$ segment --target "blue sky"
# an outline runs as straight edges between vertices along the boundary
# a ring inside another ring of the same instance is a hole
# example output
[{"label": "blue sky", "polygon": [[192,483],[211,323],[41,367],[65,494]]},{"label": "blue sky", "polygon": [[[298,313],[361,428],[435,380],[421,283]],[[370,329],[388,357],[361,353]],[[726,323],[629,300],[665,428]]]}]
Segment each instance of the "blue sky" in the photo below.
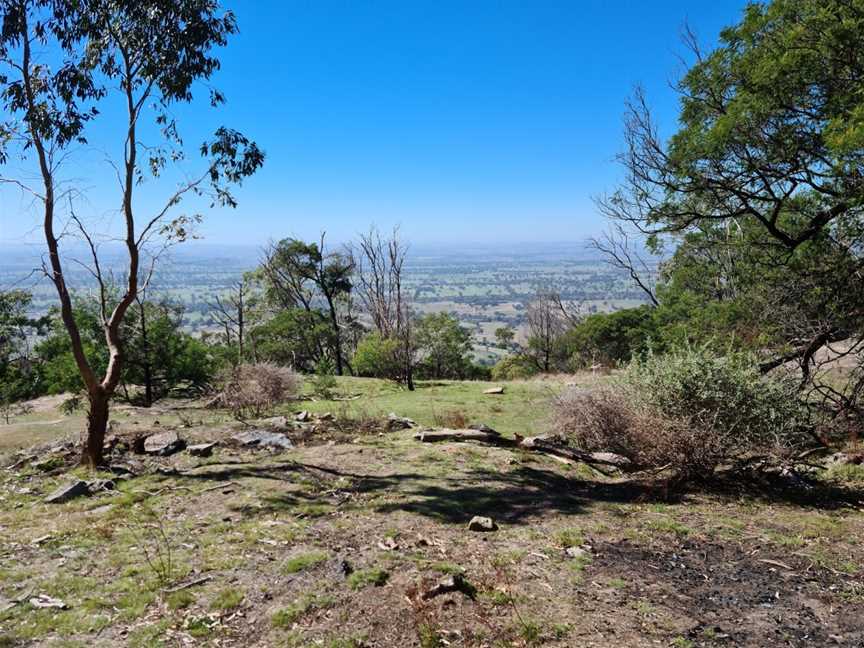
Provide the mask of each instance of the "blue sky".
[{"label": "blue sky", "polygon": [[[177,112],[187,142],[198,143],[207,131],[224,122],[253,136],[268,153],[266,167],[239,192],[240,208],[209,214],[200,232],[209,242],[257,244],[286,236],[315,237],[322,229],[341,241],[374,223],[384,228],[400,223],[405,236],[416,243],[554,241],[582,239],[603,228],[590,198],[613,187],[619,172],[612,158],[621,147],[621,121],[625,101],[636,83],[644,86],[665,130],[675,127],[676,101],[668,83],[681,72],[679,35],[685,19],[708,46],[722,27],[738,20],[744,1],[693,2],[684,0],[547,2],[486,1],[459,2],[234,0],[225,4],[236,12],[241,32],[222,53],[223,66],[213,83],[227,94],[228,104],[217,113],[203,101]],[[7,189],[0,193],[0,243],[22,241],[37,222],[19,198]],[[76,178],[87,187],[92,214],[106,214],[117,202],[109,176],[95,164],[80,163]],[[115,153],[110,110],[107,123],[90,141]],[[156,206],[159,188],[146,185],[139,192],[142,210]]]}]

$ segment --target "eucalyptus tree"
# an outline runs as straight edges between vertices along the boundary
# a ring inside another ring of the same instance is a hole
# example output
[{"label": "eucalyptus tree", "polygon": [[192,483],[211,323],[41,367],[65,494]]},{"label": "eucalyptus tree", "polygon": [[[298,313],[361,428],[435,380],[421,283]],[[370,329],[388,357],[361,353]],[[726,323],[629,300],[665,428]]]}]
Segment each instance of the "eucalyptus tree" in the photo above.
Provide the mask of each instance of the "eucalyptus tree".
[{"label": "eucalyptus tree", "polygon": [[602,211],[616,222],[642,230],[655,245],[668,236],[683,243],[665,270],[674,274],[677,267],[702,268],[699,283],[718,300],[734,299],[775,336],[762,369],[769,370],[795,360],[801,367],[803,388],[810,380],[819,358],[856,353],[864,341],[864,101],[864,0],[776,0],[748,5],[739,23],[722,31],[717,48],[704,53],[691,35],[688,39],[694,62],[679,83],[680,109],[677,131],[666,140],[641,92],[629,105],[625,122],[624,181],[618,190],[598,201]]},{"label": "eucalyptus tree", "polygon": [[[181,180],[167,191],[164,204],[151,211],[142,209],[136,199],[138,186],[147,179],[158,179],[176,164],[186,166],[186,153],[173,108],[193,101],[193,91],[221,67],[216,52],[238,28],[233,13],[222,10],[216,0],[0,0],[0,94],[5,115],[0,127],[0,179],[23,189],[37,204],[47,251],[44,270],[57,292],[62,320],[71,341],[74,358],[89,400],[88,423],[81,461],[94,467],[102,463],[110,400],[121,380],[124,356],[120,327],[164,246],[184,240],[201,217],[199,212],[177,213],[180,202],[197,196],[214,206],[237,206],[230,190],[263,164],[263,152],[240,132],[221,126],[198,150],[203,160],[194,170],[186,168]],[[116,183],[120,220],[119,235],[125,254],[122,288],[116,303],[109,298],[109,273],[100,259],[100,243],[113,234],[79,212],[85,187],[69,181],[63,166],[87,150],[82,147],[97,129],[102,137],[111,127],[104,115],[119,110],[124,124],[114,143],[123,156],[112,164],[111,184]],[[98,286],[99,317],[109,361],[105,372],[97,372],[86,354],[73,313],[71,290],[64,271],[70,254],[61,244],[61,237],[74,231],[89,251],[87,264]],[[211,89],[209,99],[214,108],[225,101],[221,93]]]}]

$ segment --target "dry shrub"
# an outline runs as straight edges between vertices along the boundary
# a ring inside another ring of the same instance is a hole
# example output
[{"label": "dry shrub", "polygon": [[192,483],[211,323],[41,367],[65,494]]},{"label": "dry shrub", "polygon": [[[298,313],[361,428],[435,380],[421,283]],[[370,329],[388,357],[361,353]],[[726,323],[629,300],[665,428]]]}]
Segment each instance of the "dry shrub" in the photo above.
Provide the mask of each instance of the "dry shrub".
[{"label": "dry shrub", "polygon": [[228,409],[239,419],[257,418],[271,412],[279,404],[298,397],[303,381],[293,370],[270,363],[258,363],[256,364],[243,364],[228,371],[223,378],[223,386],[220,396],[220,404]]},{"label": "dry shrub", "polygon": [[672,468],[684,480],[710,475],[718,465],[731,462],[756,454],[781,454],[800,447],[809,438],[805,412],[791,385],[783,379],[762,377],[755,359],[745,354],[718,355],[706,348],[687,347],[662,356],[649,355],[633,361],[613,384],[589,390],[569,390],[557,399],[554,410],[558,427],[580,450],[613,452],[629,459],[638,469]]},{"label": "dry shrub", "polygon": [[468,425],[468,420],[463,411],[457,410],[452,410],[446,412],[433,414],[433,421],[436,427],[440,427],[454,429],[465,429]]},{"label": "dry shrub", "polygon": [[664,416],[653,408],[628,397],[623,390],[605,387],[590,390],[569,390],[557,399],[555,406],[556,425],[579,449],[589,452],[611,452],[628,458],[636,468],[645,469],[668,467],[676,469],[681,476],[687,477],[712,471],[726,454],[725,441],[712,430],[695,425],[691,421]]}]

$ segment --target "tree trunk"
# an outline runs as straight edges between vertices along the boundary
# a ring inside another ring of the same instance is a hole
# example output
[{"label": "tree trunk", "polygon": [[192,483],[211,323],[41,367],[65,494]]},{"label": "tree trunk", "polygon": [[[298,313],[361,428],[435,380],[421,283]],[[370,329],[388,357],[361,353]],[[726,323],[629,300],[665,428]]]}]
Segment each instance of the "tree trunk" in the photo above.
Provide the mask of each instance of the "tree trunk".
[{"label": "tree trunk", "polygon": [[92,469],[96,469],[104,463],[103,455],[105,438],[109,416],[109,395],[101,389],[89,395],[90,404],[87,425],[87,433],[82,454],[81,463],[88,466]]}]

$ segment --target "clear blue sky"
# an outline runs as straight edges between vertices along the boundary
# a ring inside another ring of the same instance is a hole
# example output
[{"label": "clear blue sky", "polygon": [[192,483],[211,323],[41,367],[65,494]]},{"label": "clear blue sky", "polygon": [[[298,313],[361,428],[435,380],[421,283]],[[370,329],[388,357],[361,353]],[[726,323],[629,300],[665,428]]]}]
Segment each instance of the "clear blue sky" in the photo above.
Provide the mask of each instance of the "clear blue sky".
[{"label": "clear blue sky", "polygon": [[[239,193],[240,208],[211,214],[200,232],[213,243],[257,243],[290,235],[313,237],[324,228],[337,240],[347,239],[373,222],[384,228],[400,222],[407,237],[416,243],[468,241],[510,242],[578,240],[603,227],[590,198],[614,186],[619,171],[611,159],[621,147],[621,121],[625,101],[636,83],[644,85],[665,129],[673,129],[677,105],[668,84],[681,71],[679,35],[685,19],[708,46],[722,27],[738,20],[745,2],[738,0],[574,1],[424,1],[234,0],[226,3],[237,15],[241,32],[223,52],[223,67],[213,83],[226,93],[229,104],[217,115],[203,101],[178,113],[189,144],[201,141],[204,130],[224,122],[252,135],[268,153],[266,168]],[[0,242],[15,242],[35,223],[32,216],[21,215],[21,202],[7,190],[0,194]],[[109,175],[83,171],[95,210],[114,204]],[[156,199],[141,188],[142,206]]]}]

